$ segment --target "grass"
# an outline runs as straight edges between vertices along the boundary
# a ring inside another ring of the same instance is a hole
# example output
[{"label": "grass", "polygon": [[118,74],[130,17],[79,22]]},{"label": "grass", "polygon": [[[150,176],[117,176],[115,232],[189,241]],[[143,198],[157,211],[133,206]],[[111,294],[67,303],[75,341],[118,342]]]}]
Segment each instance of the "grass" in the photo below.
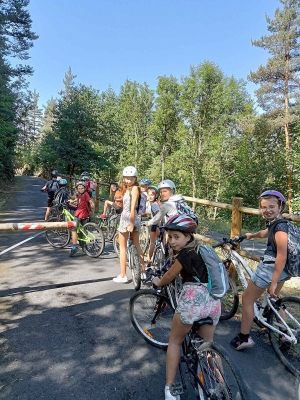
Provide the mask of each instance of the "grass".
[{"label": "grass", "polygon": [[[216,232],[221,234],[230,235],[231,229],[231,221],[217,220],[204,220],[200,219],[199,222],[198,229],[198,233],[205,235],[208,231]],[[254,231],[248,228],[242,228],[242,234],[244,234],[248,232],[252,232]],[[262,243],[266,243],[266,239],[262,239],[256,238],[254,240]]]},{"label": "grass", "polygon": [[13,181],[7,184],[6,185],[1,191],[0,189],[0,212],[4,211],[5,205],[13,196],[15,196],[17,191],[21,188],[23,184],[22,177],[18,176],[16,176]]}]

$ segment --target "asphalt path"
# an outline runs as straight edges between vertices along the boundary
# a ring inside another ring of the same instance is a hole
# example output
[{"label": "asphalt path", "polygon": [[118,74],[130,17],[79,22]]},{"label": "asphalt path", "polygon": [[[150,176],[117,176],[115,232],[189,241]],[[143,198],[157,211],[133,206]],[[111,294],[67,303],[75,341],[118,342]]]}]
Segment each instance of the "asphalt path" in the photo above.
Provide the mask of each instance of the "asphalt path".
[{"label": "asphalt path", "polygon": [[[44,400],[100,400],[112,399],[123,400],[164,400],[165,352],[149,345],[139,336],[131,325],[128,312],[128,300],[134,292],[132,284],[116,284],[111,279],[119,273],[119,262],[109,242],[101,258],[93,259],[81,253],[69,259],[70,249],[53,249],[41,235],[0,256],[0,399]],[[296,386],[294,377],[281,365],[266,338],[254,338],[256,346],[243,352],[235,352],[228,344],[239,330],[239,321],[220,322],[214,339],[225,347],[231,357],[237,364],[250,390],[250,400],[294,399]],[[5,213],[0,214],[0,222],[34,222],[43,220],[47,196],[39,191],[44,182],[41,178],[23,177],[23,185],[18,192],[7,204]],[[5,249],[33,235],[33,232],[0,233],[0,252]],[[191,389],[182,395],[183,400],[194,399]]]}]

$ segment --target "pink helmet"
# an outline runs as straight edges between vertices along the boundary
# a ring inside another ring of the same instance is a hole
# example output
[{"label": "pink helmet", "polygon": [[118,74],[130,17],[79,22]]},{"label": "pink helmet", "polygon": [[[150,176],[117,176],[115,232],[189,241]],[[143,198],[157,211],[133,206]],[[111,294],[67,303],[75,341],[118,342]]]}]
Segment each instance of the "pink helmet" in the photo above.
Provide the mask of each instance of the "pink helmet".
[{"label": "pink helmet", "polygon": [[187,233],[195,233],[197,226],[196,222],[190,217],[185,214],[181,214],[181,215],[177,214],[177,215],[172,216],[163,226],[164,229],[169,230],[176,230]]}]

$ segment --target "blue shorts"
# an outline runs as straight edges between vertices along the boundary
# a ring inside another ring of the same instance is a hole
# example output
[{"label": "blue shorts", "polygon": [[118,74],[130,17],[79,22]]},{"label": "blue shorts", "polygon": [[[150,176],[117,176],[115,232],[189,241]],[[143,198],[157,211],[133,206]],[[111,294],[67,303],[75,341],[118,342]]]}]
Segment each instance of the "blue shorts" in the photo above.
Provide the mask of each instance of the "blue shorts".
[{"label": "blue shorts", "polygon": [[[274,271],[275,263],[273,262],[265,262],[265,264],[262,260],[258,265],[257,268],[253,274],[251,278],[252,282],[258,287],[262,289],[265,289],[269,287],[271,283]],[[284,271],[283,270],[279,278],[278,282],[283,282],[291,278],[291,276],[289,275]]]}]

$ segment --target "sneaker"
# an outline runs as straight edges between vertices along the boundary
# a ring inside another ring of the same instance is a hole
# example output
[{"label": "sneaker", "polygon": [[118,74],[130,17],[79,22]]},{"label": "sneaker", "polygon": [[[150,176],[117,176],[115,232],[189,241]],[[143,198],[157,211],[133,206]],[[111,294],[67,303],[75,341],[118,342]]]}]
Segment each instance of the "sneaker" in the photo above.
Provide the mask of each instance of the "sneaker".
[{"label": "sneaker", "polygon": [[113,281],[117,283],[127,283],[128,281],[128,280],[127,276],[123,277],[120,275],[119,275],[115,278],[113,278]]},{"label": "sneaker", "polygon": [[247,341],[242,341],[239,336],[238,334],[230,343],[231,347],[235,349],[236,350],[242,350],[246,348],[250,348],[254,346],[255,344],[255,343],[249,335],[249,337]]},{"label": "sneaker", "polygon": [[169,386],[165,386],[165,400],[180,400],[180,395],[175,395],[175,396],[170,393],[170,389]]},{"label": "sneaker", "polygon": [[69,255],[69,257],[70,257],[74,256],[80,249],[79,246],[73,246]]},{"label": "sneaker", "polygon": [[281,336],[279,342],[279,348],[281,352],[285,352],[289,351],[291,347],[291,343],[285,336]]},{"label": "sneaker", "polygon": [[107,217],[106,214],[101,214],[100,213],[99,218],[104,219],[108,218]]}]

